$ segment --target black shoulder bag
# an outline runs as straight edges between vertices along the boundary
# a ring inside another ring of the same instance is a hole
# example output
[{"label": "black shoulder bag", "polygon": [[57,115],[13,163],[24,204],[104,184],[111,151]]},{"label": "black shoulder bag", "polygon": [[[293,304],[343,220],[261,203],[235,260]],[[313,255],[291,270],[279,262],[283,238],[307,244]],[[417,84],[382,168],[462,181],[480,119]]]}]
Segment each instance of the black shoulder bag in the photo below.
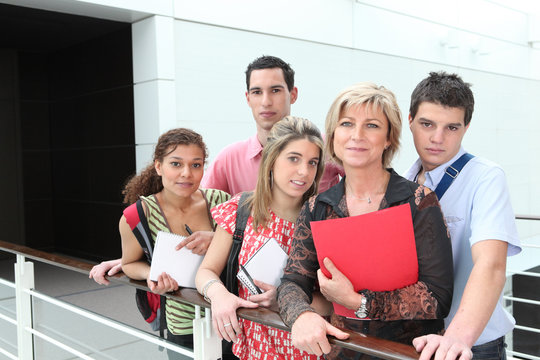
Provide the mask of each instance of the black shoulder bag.
[{"label": "black shoulder bag", "polygon": [[225,272],[225,285],[228,291],[238,296],[238,287],[236,277],[238,270],[238,257],[242,244],[247,220],[250,214],[250,210],[246,203],[247,198],[251,195],[251,192],[243,192],[238,203],[238,207],[236,215],[236,220],[235,231],[233,234],[233,243],[229,255]]}]

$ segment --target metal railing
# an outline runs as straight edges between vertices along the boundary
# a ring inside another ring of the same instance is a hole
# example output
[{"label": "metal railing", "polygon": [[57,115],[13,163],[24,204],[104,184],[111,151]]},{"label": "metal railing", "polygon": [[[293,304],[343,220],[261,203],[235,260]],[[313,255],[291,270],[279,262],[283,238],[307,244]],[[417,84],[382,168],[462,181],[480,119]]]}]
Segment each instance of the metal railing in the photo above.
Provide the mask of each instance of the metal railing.
[{"label": "metal railing", "polygon": [[[524,276],[532,278],[531,281],[535,281],[540,282],[537,278],[540,278],[540,272],[535,272],[521,269],[517,269],[507,266],[507,284],[505,293],[503,297],[507,304],[507,308],[510,312],[514,313],[513,309],[516,304],[525,304],[532,305],[535,309],[531,315],[536,314],[540,314],[540,287],[537,288],[538,294],[537,299],[533,299],[515,296],[513,286],[514,276]],[[516,340],[524,336],[522,332],[533,334],[539,334],[537,339],[540,339],[540,324],[534,324],[538,327],[527,326],[520,324],[520,319],[516,319],[517,321],[510,339],[506,338],[509,345],[507,352],[508,355],[525,359],[536,360],[540,360],[540,347],[537,352],[529,353],[516,350]],[[524,240],[521,244],[523,254],[528,254],[530,259],[532,253],[540,249],[540,240],[535,241],[531,238]],[[524,215],[518,213],[515,217],[519,224],[523,220],[536,222],[540,220],[540,216]],[[533,266],[540,266],[540,255],[533,261]]]},{"label": "metal railing", "polygon": [[[213,332],[208,304],[194,289],[183,288],[168,296],[178,301],[195,305],[197,317],[194,321],[194,351],[189,351],[156,336],[104,317],[46,295],[34,290],[33,263],[25,260],[31,259],[69,270],[87,274],[94,264],[78,261],[65,257],[51,254],[22,246],[0,241],[0,250],[15,254],[17,259],[15,266],[15,284],[0,279],[0,284],[15,288],[16,308],[16,320],[0,313],[0,320],[4,320],[17,327],[17,355],[0,348],[0,353],[11,359],[34,359],[34,350],[33,346],[35,338],[39,338],[73,355],[83,359],[94,359],[88,355],[37,329],[32,322],[32,299],[38,299],[85,318],[131,335],[141,340],[167,348],[194,359],[216,359],[221,356],[221,342]],[[418,359],[419,355],[412,346],[349,331],[350,337],[346,340],[330,338],[330,342],[341,347],[385,359]],[[245,319],[283,330],[290,330],[282,321],[278,314],[268,309],[258,308],[256,309],[238,309],[238,316]],[[129,285],[141,289],[148,290],[145,282],[131,280],[122,274],[111,277],[111,281]],[[205,309],[205,317],[199,316],[201,307]]]},{"label": "metal railing", "polygon": [[[194,304],[197,316],[194,322],[194,351],[180,347],[154,335],[140,330],[51,297],[34,290],[33,264],[25,259],[31,259],[87,275],[94,264],[78,261],[65,257],[44,252],[22,246],[0,241],[0,250],[15,254],[17,259],[15,266],[15,284],[0,278],[0,284],[14,289],[16,296],[16,318],[14,319],[0,312],[0,321],[4,321],[17,328],[17,355],[0,347],[0,354],[10,359],[34,359],[34,339],[39,338],[73,355],[83,359],[93,359],[90,356],[35,328],[32,323],[32,299],[37,299],[110,328],[123,332],[143,341],[177,352],[189,358],[200,359],[217,359],[221,353],[220,341],[213,333],[209,306],[195,290],[184,288],[169,296],[180,302]],[[350,339],[343,341],[333,338],[329,339],[331,343],[352,350],[386,359],[418,359],[418,353],[410,346],[349,331]],[[239,317],[283,330],[289,330],[282,321],[278,314],[267,309],[259,308],[255,309],[238,309]],[[514,303],[522,303],[540,306],[540,301],[512,296],[511,285],[512,275],[530,276],[536,278],[540,277],[540,273],[520,270],[507,269],[507,280],[510,284],[510,291],[505,292],[504,298],[510,305],[510,311]],[[145,282],[132,280],[121,274],[111,277],[111,281],[142,289],[148,290]],[[514,350],[512,346],[512,337],[509,338],[510,346],[507,351],[508,355],[525,359],[540,360],[540,354],[529,354]],[[540,329],[518,324],[514,329],[539,334]],[[515,215],[517,220],[540,220],[540,216]],[[522,244],[523,249],[540,249],[540,245],[526,242]],[[204,318],[199,315],[201,308],[206,310]]]}]

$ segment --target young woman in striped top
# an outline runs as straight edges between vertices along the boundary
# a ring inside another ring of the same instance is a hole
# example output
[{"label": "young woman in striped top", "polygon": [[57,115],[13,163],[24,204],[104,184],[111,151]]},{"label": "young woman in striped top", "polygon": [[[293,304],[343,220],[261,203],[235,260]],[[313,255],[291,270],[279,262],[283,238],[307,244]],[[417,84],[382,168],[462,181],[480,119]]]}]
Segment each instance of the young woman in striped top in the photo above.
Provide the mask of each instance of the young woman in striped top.
[{"label": "young woman in striped top", "polygon": [[[163,231],[188,236],[188,228],[199,232],[212,232],[216,226],[210,214],[210,208],[229,199],[230,195],[219,190],[198,189],[203,175],[205,161],[207,157],[207,149],[200,135],[189,129],[180,128],[171,130],[161,135],[155,149],[153,163],[129,181],[124,190],[125,203],[132,204],[141,198],[154,243],[159,231]],[[148,279],[150,269],[142,249],[126,220],[125,216],[121,216],[119,226],[122,242],[122,270],[132,279],[147,280],[148,287],[155,293],[162,294],[178,289],[178,284],[166,273],[159,275],[157,283]],[[194,307],[168,298],[166,302],[167,340],[193,349],[192,321],[195,317]],[[198,254],[205,254],[212,236],[201,236],[205,241],[193,241],[185,246]]]}]

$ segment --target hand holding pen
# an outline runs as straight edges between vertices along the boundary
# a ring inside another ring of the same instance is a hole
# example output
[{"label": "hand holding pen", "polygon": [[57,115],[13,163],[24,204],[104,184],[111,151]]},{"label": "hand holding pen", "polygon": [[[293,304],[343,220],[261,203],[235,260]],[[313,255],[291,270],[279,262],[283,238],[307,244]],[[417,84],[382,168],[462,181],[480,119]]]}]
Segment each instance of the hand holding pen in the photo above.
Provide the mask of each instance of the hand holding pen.
[{"label": "hand holding pen", "polygon": [[194,254],[203,255],[205,254],[212,240],[214,232],[210,231],[194,231],[185,223],[184,227],[186,231],[189,235],[181,242],[177,245],[175,249],[179,250],[183,247],[189,250],[191,250]]}]

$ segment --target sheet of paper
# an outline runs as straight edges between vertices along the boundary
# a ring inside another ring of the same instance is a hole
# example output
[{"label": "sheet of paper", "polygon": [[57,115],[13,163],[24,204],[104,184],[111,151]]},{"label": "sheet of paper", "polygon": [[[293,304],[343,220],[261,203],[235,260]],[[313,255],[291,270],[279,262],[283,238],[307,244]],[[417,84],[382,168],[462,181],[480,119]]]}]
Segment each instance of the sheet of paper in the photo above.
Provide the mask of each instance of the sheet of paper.
[{"label": "sheet of paper", "polygon": [[254,280],[258,280],[274,286],[279,286],[283,271],[287,261],[288,255],[280,246],[275,239],[271,238],[252,256],[244,266]]},{"label": "sheet of paper", "polygon": [[[311,222],[311,227],[319,263],[322,271],[328,277],[332,277],[323,264],[323,258],[328,257],[336,266],[353,284],[355,291],[366,289],[377,291],[388,291],[397,289],[417,282],[418,276],[418,264],[414,232],[409,204],[404,204],[379,211],[352,217]],[[354,317],[354,311],[334,304],[334,310],[340,315]]]},{"label": "sheet of paper", "polygon": [[186,287],[195,288],[195,276],[204,256],[200,255],[194,254],[189,250],[184,247],[179,250],[175,250],[176,245],[182,241],[185,237],[170,233],[159,231],[157,237],[151,265],[150,275],[150,279],[156,281],[158,276],[163,272],[167,273],[178,282],[179,286]]}]

